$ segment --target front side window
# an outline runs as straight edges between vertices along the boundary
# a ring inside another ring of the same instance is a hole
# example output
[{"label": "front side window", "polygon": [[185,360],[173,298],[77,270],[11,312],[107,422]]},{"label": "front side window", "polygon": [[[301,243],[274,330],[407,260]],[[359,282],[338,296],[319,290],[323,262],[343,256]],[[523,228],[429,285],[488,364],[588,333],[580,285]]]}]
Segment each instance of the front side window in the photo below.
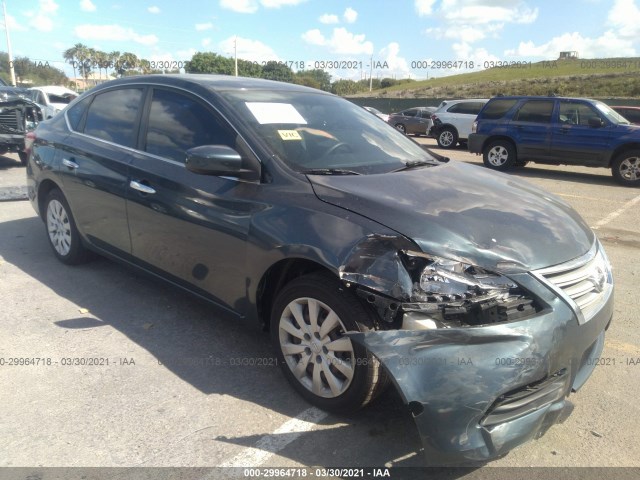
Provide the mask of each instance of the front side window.
[{"label": "front side window", "polygon": [[105,92],[96,95],[89,108],[83,133],[128,147],[134,147],[138,129],[137,121],[141,105],[143,89],[138,88],[125,88]]},{"label": "front side window", "polygon": [[589,127],[591,119],[600,119],[601,117],[591,106],[581,103],[561,101],[560,103],[559,118],[561,124],[578,125]]},{"label": "front side window", "polygon": [[554,103],[553,101],[539,100],[531,100],[524,103],[516,114],[514,121],[537,123],[551,123],[551,119]]},{"label": "front side window", "polygon": [[144,150],[149,153],[181,162],[186,160],[186,151],[196,146],[209,145],[225,145],[232,148],[236,147],[236,135],[229,127],[225,126],[201,103],[182,94],[157,88],[153,93]]},{"label": "front side window", "polygon": [[401,115],[408,117],[415,117],[418,112],[419,111],[415,110],[411,109],[413,110],[407,110],[403,112],[401,112]]}]

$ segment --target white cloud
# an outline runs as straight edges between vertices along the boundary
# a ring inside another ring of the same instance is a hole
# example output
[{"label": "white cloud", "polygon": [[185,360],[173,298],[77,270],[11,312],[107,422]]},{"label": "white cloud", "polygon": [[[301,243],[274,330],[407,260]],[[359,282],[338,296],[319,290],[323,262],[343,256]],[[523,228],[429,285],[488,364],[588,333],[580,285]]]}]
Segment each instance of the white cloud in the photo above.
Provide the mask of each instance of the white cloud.
[{"label": "white cloud", "polygon": [[198,31],[203,31],[210,30],[213,28],[213,24],[210,22],[206,22],[208,23],[203,23],[195,24],[195,30]]},{"label": "white cloud", "polygon": [[201,43],[203,47],[206,47],[210,45],[212,41],[212,39],[210,38],[204,38]]},{"label": "white cloud", "polygon": [[[273,49],[260,41],[239,37],[237,37],[237,53],[238,58],[250,61],[262,62],[265,61],[279,60],[279,58],[273,50]],[[232,36],[219,43],[219,50],[223,56],[229,56],[234,54],[234,42],[236,41],[236,37]]]},{"label": "white cloud", "polygon": [[356,11],[350,7],[348,7],[345,11],[343,15],[343,17],[346,23],[354,23],[357,19],[358,15],[357,11]]},{"label": "white cloud", "polygon": [[437,0],[415,0],[415,7],[417,12],[419,16],[425,16],[430,15],[433,11],[433,7],[436,1]]},{"label": "white cloud", "polygon": [[608,15],[608,19],[607,24],[615,28],[619,35],[626,38],[637,38],[640,34],[640,9],[636,4],[635,0],[616,0]]},{"label": "white cloud", "polygon": [[319,19],[320,23],[327,24],[335,24],[339,23],[339,19],[337,15],[333,14],[323,14],[323,15],[319,17]]},{"label": "white cloud", "polygon": [[326,44],[326,39],[322,34],[319,29],[313,29],[306,32],[302,35],[302,39],[306,42],[312,45],[317,45],[322,46]]},{"label": "white cloud", "polygon": [[220,0],[219,3],[220,7],[226,9],[234,11],[238,13],[250,13],[248,14],[256,13],[261,5],[266,8],[280,8],[284,6],[294,6],[302,3],[308,0],[232,0]]},{"label": "white cloud", "polygon": [[331,53],[349,55],[359,55],[363,54],[370,55],[373,53],[373,46],[372,42],[366,40],[365,34],[354,34],[341,27],[342,28],[334,28],[331,37],[327,39],[318,29],[313,29],[306,32],[302,35],[302,39],[308,44],[327,47]]},{"label": "white cloud", "polygon": [[49,32],[53,30],[54,23],[50,16],[42,14],[37,14],[39,15],[34,16],[29,23],[29,25],[39,31],[44,32]]},{"label": "white cloud", "polygon": [[140,35],[130,28],[125,28],[119,25],[104,25],[84,24],[76,26],[74,31],[77,36],[84,40],[96,40],[117,41],[121,42],[132,41],[147,46],[155,45],[158,41],[158,37],[152,34],[148,35]]},{"label": "white cloud", "polygon": [[[26,31],[27,29],[25,26],[17,22],[17,20],[12,15],[8,14],[7,15],[7,23],[10,31]],[[0,25],[4,25],[4,22],[0,22]]]},{"label": "white cloud", "polygon": [[634,56],[637,54],[633,40],[622,38],[612,31],[608,31],[597,38],[593,38],[583,37],[579,32],[567,33],[555,37],[545,43],[540,45],[536,45],[531,41],[520,43],[517,49],[506,50],[505,55],[520,57],[535,57],[549,60],[553,60],[557,59],[560,51],[578,51],[582,58],[614,57],[623,56]]},{"label": "white cloud", "polygon": [[56,12],[59,7],[59,5],[53,0],[39,0],[39,11],[43,13],[47,13],[51,14]]},{"label": "white cloud", "polygon": [[150,13],[155,14],[159,14],[161,10],[160,9],[158,6],[153,5],[153,6],[148,7],[147,10]]},{"label": "white cloud", "polygon": [[260,0],[260,3],[266,8],[279,8],[283,6],[294,6],[302,3],[307,0]]},{"label": "white cloud", "polygon": [[93,4],[91,0],[81,0],[80,2],[80,6],[81,10],[87,12],[91,12],[96,10],[96,8],[95,4]]},{"label": "white cloud", "polygon": [[439,10],[447,21],[457,24],[461,23],[466,24],[487,24],[499,22],[504,22],[522,24],[529,24],[534,22],[538,16],[538,8],[529,8],[526,3],[521,0],[500,0],[484,1],[482,5],[478,5],[478,0],[443,0]]},{"label": "white cloud", "polygon": [[220,7],[226,9],[234,11],[238,13],[255,13],[258,9],[259,6],[257,0],[220,0]]},{"label": "white cloud", "polygon": [[389,76],[394,76],[400,78],[406,78],[410,76],[410,69],[407,60],[399,55],[400,47],[397,42],[392,42],[379,52],[379,59],[373,61],[386,62],[389,68],[385,70],[384,75]]}]

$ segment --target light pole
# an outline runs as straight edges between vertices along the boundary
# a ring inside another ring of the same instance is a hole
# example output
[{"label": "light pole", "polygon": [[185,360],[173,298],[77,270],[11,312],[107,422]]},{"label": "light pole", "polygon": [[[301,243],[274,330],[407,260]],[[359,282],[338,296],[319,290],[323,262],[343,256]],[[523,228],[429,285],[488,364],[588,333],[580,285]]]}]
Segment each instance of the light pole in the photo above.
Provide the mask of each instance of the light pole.
[{"label": "light pole", "polygon": [[7,44],[8,57],[11,82],[13,86],[16,86],[16,80],[14,67],[13,62],[12,51],[10,39],[8,23],[7,20],[6,5],[4,0],[2,2],[4,19],[5,29]]}]

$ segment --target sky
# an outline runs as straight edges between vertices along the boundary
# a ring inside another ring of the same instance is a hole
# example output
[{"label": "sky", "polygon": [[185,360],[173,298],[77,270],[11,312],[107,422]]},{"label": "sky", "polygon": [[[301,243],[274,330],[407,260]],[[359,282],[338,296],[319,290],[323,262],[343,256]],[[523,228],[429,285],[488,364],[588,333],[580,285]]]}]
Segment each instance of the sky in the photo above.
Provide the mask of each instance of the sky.
[{"label": "sky", "polygon": [[[78,42],[102,51],[129,51],[152,62],[167,61],[178,67],[196,52],[210,51],[225,56],[233,56],[236,46],[238,57],[260,63],[272,60],[287,62],[294,70],[324,67],[332,76],[332,80],[393,77],[420,79],[478,70],[497,62],[525,62],[557,59],[560,51],[576,50],[581,59],[640,55],[640,0],[352,0],[211,0],[207,1],[121,0],[5,0],[13,56],[24,56],[62,69],[71,77],[73,69],[63,61],[62,52]],[[5,36],[0,34],[0,50],[7,51]]]}]

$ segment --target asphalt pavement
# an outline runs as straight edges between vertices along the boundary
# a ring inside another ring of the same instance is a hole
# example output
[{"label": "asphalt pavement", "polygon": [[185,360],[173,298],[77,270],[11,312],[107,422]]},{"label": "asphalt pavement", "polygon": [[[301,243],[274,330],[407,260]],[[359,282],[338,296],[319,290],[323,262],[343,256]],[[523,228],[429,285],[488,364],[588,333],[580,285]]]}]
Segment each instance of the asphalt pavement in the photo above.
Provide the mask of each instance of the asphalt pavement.
[{"label": "asphalt pavement", "polygon": [[[69,268],[56,260],[47,243],[44,226],[24,197],[25,172],[15,156],[0,157],[0,192],[12,192],[0,201],[0,467],[27,467],[23,470],[0,469],[0,478],[29,478],[29,472],[40,467],[242,467],[234,471],[242,478],[257,476],[242,468],[310,468],[304,476],[320,476],[315,467],[385,468],[413,467],[419,470],[423,463],[420,442],[413,420],[392,388],[368,408],[349,416],[330,415],[313,408],[293,392],[276,366],[268,336],[252,326],[227,317],[190,295],[101,257],[85,265]],[[640,190],[616,185],[608,170],[577,167],[549,167],[533,164],[513,172],[514,181],[522,179],[558,195],[574,207],[597,232],[613,264],[616,283],[615,317],[606,339],[603,360],[584,387],[570,398],[576,407],[572,415],[541,438],[521,446],[503,458],[476,471],[447,473],[441,478],[516,478],[519,471],[504,467],[640,467],[640,407],[640,317],[636,287],[640,277]],[[481,164],[480,158],[461,149],[449,151],[434,149],[456,161]],[[49,471],[35,478],[71,478],[65,473]],[[348,472],[332,471],[327,477],[353,478]],[[432,139],[418,139],[421,143],[436,145]],[[204,470],[197,479],[213,475]]]}]

